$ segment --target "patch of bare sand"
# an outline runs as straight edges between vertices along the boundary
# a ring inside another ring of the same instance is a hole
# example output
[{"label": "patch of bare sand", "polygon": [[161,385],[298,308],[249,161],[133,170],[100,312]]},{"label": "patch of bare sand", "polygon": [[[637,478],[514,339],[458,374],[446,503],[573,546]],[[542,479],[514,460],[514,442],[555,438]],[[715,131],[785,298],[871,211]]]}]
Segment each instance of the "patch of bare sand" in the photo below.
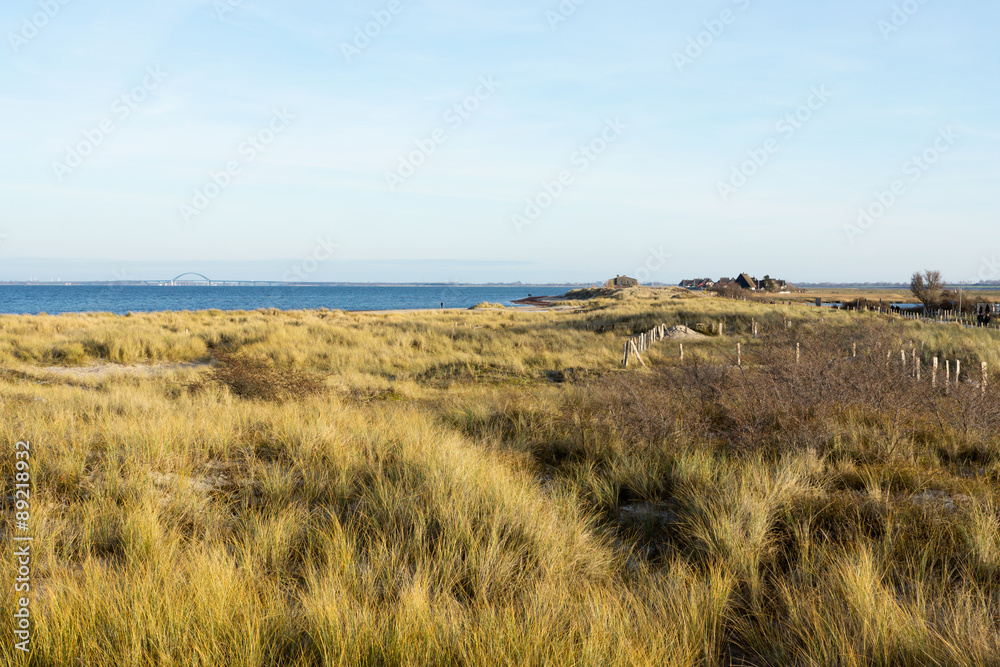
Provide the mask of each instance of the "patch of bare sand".
[{"label": "patch of bare sand", "polygon": [[144,364],[128,364],[96,363],[80,367],[58,366],[49,366],[33,369],[40,373],[78,380],[100,380],[112,376],[134,376],[149,377],[161,375],[180,370],[209,368],[210,362],[187,362]]},{"label": "patch of bare sand", "polygon": [[670,327],[667,331],[666,340],[696,340],[708,338],[706,335],[681,325]]}]

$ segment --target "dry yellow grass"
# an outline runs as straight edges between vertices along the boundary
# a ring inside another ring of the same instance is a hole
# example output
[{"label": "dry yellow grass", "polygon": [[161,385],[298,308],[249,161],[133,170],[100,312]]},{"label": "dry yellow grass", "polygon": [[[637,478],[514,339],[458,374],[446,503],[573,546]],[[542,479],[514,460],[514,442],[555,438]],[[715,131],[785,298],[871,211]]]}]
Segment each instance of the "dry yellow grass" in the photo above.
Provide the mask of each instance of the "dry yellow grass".
[{"label": "dry yellow grass", "polygon": [[[883,327],[874,316],[637,290],[579,302],[575,312],[457,311],[383,314],[269,311],[0,317],[0,433],[11,451],[0,459],[3,498],[12,496],[13,442],[32,441],[32,665],[594,664],[650,665],[757,664],[995,664],[999,659],[997,586],[1000,581],[1000,443],[967,420],[994,405],[971,386],[946,397],[924,387],[895,393],[892,367],[864,377],[842,363],[845,340],[862,346],[924,344],[922,355],[1000,362],[994,333],[898,321]],[[268,367],[322,378],[327,392],[240,398],[201,365],[160,365],[157,373],[50,372],[47,365],[203,363],[235,354],[268,361]],[[685,365],[671,343],[652,348],[644,371],[617,368],[624,337],[660,323],[726,327],[726,336],[689,344]],[[0,663],[21,665],[7,609],[0,623]],[[827,389],[864,378],[862,385],[882,394],[866,405]],[[13,564],[10,500],[6,501],[0,563]],[[787,365],[793,339],[807,349],[801,371]],[[733,369],[735,341],[744,343],[745,369]],[[769,337],[748,336],[754,318]]]}]

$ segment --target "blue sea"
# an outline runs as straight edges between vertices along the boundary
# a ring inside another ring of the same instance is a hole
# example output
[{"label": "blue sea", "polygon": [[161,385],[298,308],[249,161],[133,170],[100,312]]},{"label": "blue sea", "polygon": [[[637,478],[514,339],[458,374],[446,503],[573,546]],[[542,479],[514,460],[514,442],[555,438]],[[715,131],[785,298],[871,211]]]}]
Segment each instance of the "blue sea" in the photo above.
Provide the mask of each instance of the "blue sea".
[{"label": "blue sea", "polygon": [[69,285],[65,286],[31,285],[0,285],[0,313],[19,314],[82,312],[108,312],[115,313],[220,309],[225,310],[251,310],[265,308],[288,310],[325,308],[354,311],[440,308],[443,301],[445,308],[466,308],[485,301],[510,306],[512,301],[530,296],[557,295],[567,292],[568,287],[537,285],[500,286],[419,285],[403,286],[173,286]]}]

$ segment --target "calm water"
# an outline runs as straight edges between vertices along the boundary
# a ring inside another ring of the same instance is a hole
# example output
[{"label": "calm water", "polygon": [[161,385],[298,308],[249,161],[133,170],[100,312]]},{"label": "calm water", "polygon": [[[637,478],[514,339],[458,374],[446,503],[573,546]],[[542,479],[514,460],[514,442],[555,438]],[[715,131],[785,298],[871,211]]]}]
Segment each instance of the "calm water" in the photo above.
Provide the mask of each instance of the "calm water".
[{"label": "calm water", "polygon": [[511,305],[511,301],[533,295],[557,295],[568,291],[566,287],[535,285],[508,287],[462,286],[366,286],[279,287],[181,286],[170,287],[148,286],[0,286],[0,313],[34,314],[95,311],[116,313],[218,309],[223,310],[251,310],[261,308],[275,308],[285,310],[325,308],[347,310],[389,310],[423,308],[439,308],[443,301],[446,308],[465,308],[484,301]]}]

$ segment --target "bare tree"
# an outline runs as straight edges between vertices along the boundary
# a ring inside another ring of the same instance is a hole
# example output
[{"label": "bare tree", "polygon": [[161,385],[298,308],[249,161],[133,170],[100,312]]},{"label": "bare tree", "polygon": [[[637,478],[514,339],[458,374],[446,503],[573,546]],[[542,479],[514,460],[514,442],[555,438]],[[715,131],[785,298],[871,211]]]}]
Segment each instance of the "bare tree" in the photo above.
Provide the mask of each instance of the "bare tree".
[{"label": "bare tree", "polygon": [[911,291],[916,298],[926,307],[936,307],[941,299],[944,291],[944,282],[939,271],[925,270],[923,273],[917,272],[912,275],[910,285]]}]

